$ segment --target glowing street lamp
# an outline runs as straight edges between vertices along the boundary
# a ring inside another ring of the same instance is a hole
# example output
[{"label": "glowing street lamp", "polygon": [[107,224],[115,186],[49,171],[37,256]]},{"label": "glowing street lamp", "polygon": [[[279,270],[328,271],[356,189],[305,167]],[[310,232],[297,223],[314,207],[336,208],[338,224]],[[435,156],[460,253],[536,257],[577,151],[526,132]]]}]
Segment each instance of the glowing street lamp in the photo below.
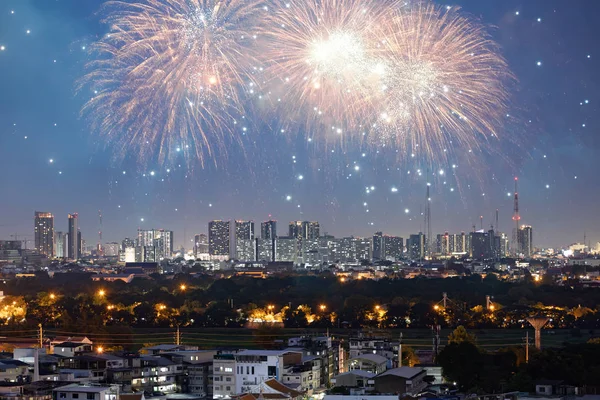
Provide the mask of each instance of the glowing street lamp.
[{"label": "glowing street lamp", "polygon": [[319,307],[321,311],[325,311],[326,309],[327,308],[325,304],[321,304]]},{"label": "glowing street lamp", "polygon": [[98,346],[96,349],[96,350],[98,354],[102,354],[104,350],[102,346]]},{"label": "glowing street lamp", "polygon": [[56,297],[56,295],[52,293],[49,295],[49,296],[51,300],[54,300]]},{"label": "glowing street lamp", "polygon": [[188,287],[184,284],[181,284],[179,287],[181,291],[185,291],[187,288]]},{"label": "glowing street lamp", "polygon": [[104,297],[106,293],[105,290],[101,289],[100,289],[97,294],[98,294],[99,297]]},{"label": "glowing street lamp", "polygon": [[437,305],[433,305],[435,306],[433,307],[435,311],[438,311],[440,307],[438,306],[440,305],[435,304]]}]

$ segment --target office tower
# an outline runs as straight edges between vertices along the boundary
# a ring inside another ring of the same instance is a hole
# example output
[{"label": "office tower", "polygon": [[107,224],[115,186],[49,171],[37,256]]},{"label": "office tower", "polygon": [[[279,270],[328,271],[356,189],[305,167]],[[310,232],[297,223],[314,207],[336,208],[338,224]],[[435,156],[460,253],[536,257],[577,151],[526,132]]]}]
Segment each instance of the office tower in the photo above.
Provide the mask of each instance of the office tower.
[{"label": "office tower", "polygon": [[525,258],[530,258],[533,254],[532,231],[532,227],[527,225],[523,225],[519,228],[518,235],[518,247],[521,255]]},{"label": "office tower", "polygon": [[150,230],[138,229],[137,233],[136,246],[137,247],[154,246],[154,242],[155,234],[153,229]]},{"label": "office tower", "polygon": [[507,234],[501,232],[500,237],[500,257],[507,257],[509,254],[510,249],[509,246],[510,240]]},{"label": "office tower", "polygon": [[228,257],[230,256],[230,221],[224,221],[216,220],[209,222],[208,232],[209,248],[209,253],[211,256]]},{"label": "office tower", "polygon": [[425,257],[426,247],[426,236],[422,233],[414,234],[410,235],[408,243],[408,254],[410,259],[415,260],[421,260]]},{"label": "office tower", "polygon": [[78,231],[78,213],[68,214],[68,231],[67,258],[74,260],[78,259],[80,252],[80,245]]},{"label": "office tower", "polygon": [[260,223],[262,224],[261,225],[261,238],[264,239],[275,239],[277,236],[277,221],[271,220]]},{"label": "office tower", "polygon": [[197,258],[200,255],[209,253],[208,238],[209,237],[205,234],[199,234],[194,236],[194,254]]},{"label": "office tower", "polygon": [[67,256],[67,236],[64,232],[56,231],[54,237],[54,256],[57,258],[66,258]]},{"label": "office tower", "polygon": [[450,235],[447,231],[443,234],[438,234],[436,240],[436,253],[441,256],[448,257],[453,253],[454,249],[454,235]]},{"label": "office tower", "polygon": [[119,243],[115,242],[109,242],[104,244],[103,248],[104,256],[109,257],[115,257],[119,255],[120,246]]},{"label": "office tower", "polygon": [[45,255],[51,259],[54,255],[54,216],[50,213],[36,211],[34,219],[34,236],[35,250],[41,254]]}]

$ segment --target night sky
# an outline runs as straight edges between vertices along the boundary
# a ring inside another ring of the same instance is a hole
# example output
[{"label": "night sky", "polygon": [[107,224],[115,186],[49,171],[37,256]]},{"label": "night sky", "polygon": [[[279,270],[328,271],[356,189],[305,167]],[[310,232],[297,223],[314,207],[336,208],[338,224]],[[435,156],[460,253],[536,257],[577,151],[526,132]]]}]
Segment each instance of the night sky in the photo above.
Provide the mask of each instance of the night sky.
[{"label": "night sky", "polygon": [[431,181],[432,233],[470,231],[483,215],[485,229],[493,223],[496,208],[500,212],[500,230],[511,234],[514,178],[518,174],[522,222],[533,226],[535,246],[563,246],[583,241],[585,232],[592,244],[600,240],[598,165],[600,113],[600,87],[595,75],[600,69],[600,27],[595,16],[600,15],[600,2],[593,0],[466,0],[440,3],[458,5],[487,24],[518,80],[511,97],[516,121],[505,125],[511,136],[519,138],[519,146],[503,142],[497,152],[472,165],[463,159],[432,165],[433,178],[426,178],[424,162],[353,146],[326,148],[306,141],[304,135],[283,136],[274,128],[280,121],[249,121],[246,147],[235,146],[215,164],[189,171],[184,160],[168,168],[157,163],[142,166],[133,155],[118,163],[112,156],[116,150],[93,134],[79,112],[92,93],[76,92],[76,83],[84,74],[85,63],[89,61],[88,46],[106,32],[98,13],[102,0],[0,0],[0,157],[1,179],[0,239],[9,239],[12,234],[32,234],[34,210],[54,213],[56,230],[67,231],[67,213],[79,212],[82,234],[89,244],[97,242],[98,210],[102,210],[104,242],[135,236],[137,227],[174,229],[176,246],[189,245],[194,234],[207,232],[207,222],[212,219],[252,219],[258,222],[272,217],[280,222],[279,233],[285,235],[289,220],[319,220],[322,231],[338,236],[367,236],[377,231],[405,236],[422,230],[426,182]]}]

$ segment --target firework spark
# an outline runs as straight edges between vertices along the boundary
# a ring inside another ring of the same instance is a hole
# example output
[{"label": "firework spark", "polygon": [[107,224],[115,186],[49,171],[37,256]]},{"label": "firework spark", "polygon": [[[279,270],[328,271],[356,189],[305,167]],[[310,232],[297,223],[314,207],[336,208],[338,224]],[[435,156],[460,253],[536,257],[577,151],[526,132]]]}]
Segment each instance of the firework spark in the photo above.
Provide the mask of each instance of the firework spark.
[{"label": "firework spark", "polygon": [[92,87],[95,96],[84,106],[83,112],[90,117],[94,129],[109,143],[114,145],[121,157],[131,153],[138,154],[141,162],[155,161],[163,162],[179,152],[184,152],[187,162],[198,161],[202,164],[219,151],[225,152],[228,141],[240,141],[231,128],[236,116],[244,115],[244,97],[246,86],[253,82],[255,62],[255,24],[263,9],[260,1],[250,0],[141,0],[134,3],[111,1],[106,3],[107,17],[105,21],[110,27],[110,32],[93,46],[94,60],[88,65],[89,71],[82,81],[80,87]]},{"label": "firework spark", "polygon": [[490,37],[485,26],[478,21],[461,13],[457,8],[440,7],[426,2],[421,2],[397,9],[380,27],[379,37],[384,48],[382,53],[385,65],[392,66],[392,70],[384,76],[384,84],[380,91],[381,108],[375,128],[370,132],[369,141],[376,145],[390,145],[403,150],[402,154],[409,154],[417,147],[430,160],[442,158],[447,149],[458,148],[473,150],[493,147],[491,140],[497,138],[498,129],[503,125],[509,102],[509,92],[506,87],[515,81],[497,45]]},{"label": "firework spark", "polygon": [[265,33],[265,57],[268,64],[266,72],[275,78],[271,85],[279,88],[277,93],[286,111],[295,110],[291,118],[301,122],[307,121],[309,126],[315,122],[320,122],[320,128],[330,124],[334,133],[339,134],[344,131],[341,127],[356,128],[363,123],[372,109],[371,98],[379,83],[384,67],[378,60],[377,53],[381,46],[373,36],[376,26],[385,19],[395,1],[359,0],[310,0],[289,2],[275,6],[269,15],[268,28]]}]

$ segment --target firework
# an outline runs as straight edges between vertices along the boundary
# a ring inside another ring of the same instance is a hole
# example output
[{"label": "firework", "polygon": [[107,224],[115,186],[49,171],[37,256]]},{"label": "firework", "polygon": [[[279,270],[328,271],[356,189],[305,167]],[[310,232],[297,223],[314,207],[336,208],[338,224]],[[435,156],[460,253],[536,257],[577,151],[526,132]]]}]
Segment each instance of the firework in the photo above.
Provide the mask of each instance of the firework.
[{"label": "firework", "polygon": [[94,129],[109,143],[115,145],[120,156],[132,153],[139,155],[140,161],[154,161],[163,162],[178,153],[184,153],[188,162],[198,160],[203,166],[205,161],[219,151],[225,152],[229,141],[239,141],[232,128],[235,118],[244,115],[244,95],[248,85],[253,85],[255,65],[255,24],[263,10],[260,0],[142,0],[134,3],[112,1],[106,2],[107,17],[105,21],[110,27],[110,32],[93,46],[94,60],[88,65],[89,70],[80,85],[94,89],[94,96],[84,107],[83,111],[90,117]]},{"label": "firework", "polygon": [[[356,130],[372,112],[372,96],[379,86],[385,67],[379,60],[377,55],[381,46],[373,35],[375,28],[389,13],[395,1],[359,0],[308,0],[279,3],[274,6],[269,15],[265,37],[265,57],[267,66],[266,73],[275,78],[270,82],[278,102],[282,103],[290,119],[321,129],[325,126],[340,135],[345,127]],[[294,110],[290,116],[289,110]]]},{"label": "firework", "polygon": [[452,148],[475,150],[490,146],[505,118],[509,100],[507,87],[514,79],[496,44],[487,33],[486,27],[473,18],[465,16],[456,8],[439,7],[430,3],[418,2],[397,9],[380,28],[377,36],[381,38],[383,63],[392,68],[384,77],[378,100],[381,107],[374,128],[369,131],[369,142],[376,145],[388,145],[405,150],[400,154],[408,154],[418,149],[430,160],[438,158]]}]

